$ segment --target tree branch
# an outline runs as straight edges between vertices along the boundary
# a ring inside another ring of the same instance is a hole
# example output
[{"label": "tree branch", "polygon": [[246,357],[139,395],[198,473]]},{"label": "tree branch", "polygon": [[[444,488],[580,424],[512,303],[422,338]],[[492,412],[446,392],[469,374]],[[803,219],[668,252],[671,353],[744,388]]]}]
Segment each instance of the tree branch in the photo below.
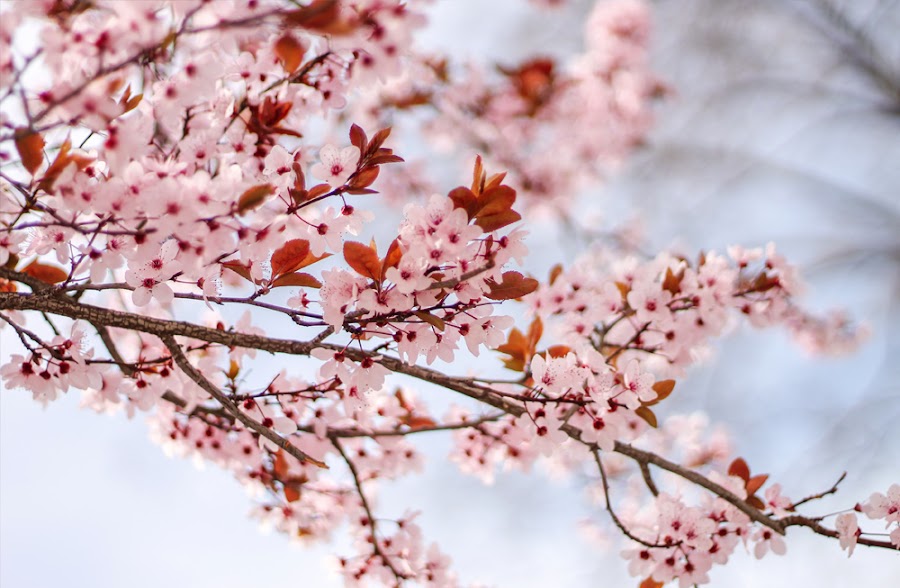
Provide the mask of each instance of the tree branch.
[{"label": "tree branch", "polygon": [[172,354],[173,359],[180,369],[215,399],[230,413],[239,421],[250,429],[269,440],[302,463],[311,463],[321,468],[329,468],[325,463],[313,458],[270,429],[265,427],[248,416],[224,394],[201,374],[189,361],[172,335],[165,335],[160,337],[165,345]]}]

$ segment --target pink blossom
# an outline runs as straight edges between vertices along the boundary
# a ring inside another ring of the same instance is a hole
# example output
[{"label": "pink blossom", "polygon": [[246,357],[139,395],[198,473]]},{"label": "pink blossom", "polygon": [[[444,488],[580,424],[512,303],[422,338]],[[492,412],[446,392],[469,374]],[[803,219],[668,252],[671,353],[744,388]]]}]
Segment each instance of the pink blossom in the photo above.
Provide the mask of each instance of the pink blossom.
[{"label": "pink blossom", "polygon": [[359,149],[355,146],[350,146],[340,149],[330,144],[323,146],[319,153],[320,162],[314,165],[311,170],[313,176],[328,183],[333,189],[343,186],[355,171],[360,157]]},{"label": "pink blossom", "polygon": [[860,532],[856,514],[852,513],[843,513],[836,518],[835,527],[839,535],[841,549],[848,551],[848,557],[850,557],[855,549]]}]

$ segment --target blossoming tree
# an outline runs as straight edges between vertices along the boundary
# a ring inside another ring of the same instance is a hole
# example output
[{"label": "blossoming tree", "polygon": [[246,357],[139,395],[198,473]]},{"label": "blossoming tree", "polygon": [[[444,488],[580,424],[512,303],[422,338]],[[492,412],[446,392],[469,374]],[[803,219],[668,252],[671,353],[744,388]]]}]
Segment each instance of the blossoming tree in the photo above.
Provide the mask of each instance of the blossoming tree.
[{"label": "blossoming tree", "polygon": [[[731,451],[728,437],[696,417],[657,418],[658,406],[677,405],[676,379],[734,321],[784,328],[817,353],[852,349],[861,333],[839,314],[819,319],[796,304],[797,273],[772,247],[700,253],[690,259],[671,252],[645,255],[623,235],[583,235],[591,244],[578,259],[559,259],[547,277],[529,277],[525,236],[530,221],[570,219],[572,202],[639,146],[651,123],[651,104],[667,90],[647,66],[649,10],[640,0],[598,2],[586,24],[584,52],[565,63],[544,56],[491,68],[420,50],[413,35],[426,24],[421,0],[313,0],[167,1],[38,0],[11,4],[0,24],[0,326],[15,333],[21,347],[1,355],[4,388],[23,388],[44,405],[77,388],[91,410],[147,415],[159,444],[179,455],[199,457],[229,471],[259,497],[255,515],[292,537],[324,541],[345,524],[356,546],[338,560],[346,585],[459,585],[449,556],[425,538],[412,513],[378,513],[376,485],[422,468],[416,438],[437,431],[453,437],[452,462],[489,483],[499,468],[530,470],[537,461],[590,476],[610,521],[622,534],[629,570],[642,586],[705,584],[710,570],[744,544],[757,555],[784,554],[791,527],[804,527],[844,547],[900,548],[900,484],[847,503],[847,511],[818,517],[814,501],[838,490],[838,484],[793,499]],[[398,154],[391,127],[452,148],[468,168],[460,187],[436,185],[434,167],[414,149]],[[463,356],[478,356],[485,366],[476,376],[452,365]],[[427,407],[422,382],[446,392]]]}]

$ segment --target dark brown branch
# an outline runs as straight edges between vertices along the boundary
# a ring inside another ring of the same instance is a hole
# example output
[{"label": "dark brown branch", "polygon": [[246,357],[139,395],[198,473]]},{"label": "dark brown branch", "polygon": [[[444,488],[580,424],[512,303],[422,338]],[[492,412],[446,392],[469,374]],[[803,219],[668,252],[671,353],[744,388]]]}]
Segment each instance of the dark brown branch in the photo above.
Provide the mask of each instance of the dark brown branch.
[{"label": "dark brown branch", "polygon": [[[840,534],[835,530],[829,529],[823,526],[817,521],[811,518],[799,515],[792,515],[777,520],[779,524],[786,528],[794,526],[799,526],[808,528],[821,535],[833,538],[839,538]],[[857,539],[858,544],[874,547],[880,547],[898,551],[898,547],[887,541],[871,539],[860,535]]]},{"label": "dark brown branch", "polygon": [[327,469],[327,464],[313,458],[270,429],[252,419],[238,407],[224,394],[200,373],[188,360],[181,348],[172,335],[165,335],[160,337],[165,345],[172,354],[174,360],[180,369],[216,400],[239,421],[250,429],[269,440],[302,463],[311,463],[319,467]]},{"label": "dark brown branch", "polygon": [[359,472],[354,463],[344,451],[338,440],[332,438],[332,443],[338,452],[345,461],[352,476],[355,486],[368,520],[374,554],[378,556],[391,571],[398,583],[410,577],[400,572],[396,569],[390,559],[382,550],[380,546],[376,534],[377,528],[377,523],[363,489],[362,482]]},{"label": "dark brown branch", "polygon": [[841,475],[831,488],[822,492],[806,497],[792,504],[789,510],[793,510],[797,507],[805,503],[822,498],[828,495],[836,493],[839,485],[847,476],[847,472],[843,472]]},{"label": "dark brown branch", "polygon": [[[330,344],[295,341],[240,333],[222,331],[185,322],[154,318],[78,303],[64,296],[55,296],[53,289],[42,284],[43,290],[34,294],[0,293],[0,309],[31,310],[44,311],[111,327],[129,329],[159,336],[165,340],[177,335],[233,347],[242,347],[277,353],[308,356],[314,347],[344,352],[348,358],[358,362],[372,355],[367,351]],[[744,512],[750,519],[783,535],[787,526],[798,525],[807,526],[816,530],[824,527],[810,527],[815,522],[804,518],[782,520],[770,518],[727,489],[695,471],[672,462],[658,455],[617,441],[613,450],[639,463],[651,464],[670,472],[707,490]],[[520,416],[526,409],[518,402],[503,397],[491,388],[480,385],[470,379],[450,376],[428,368],[407,364],[400,359],[388,356],[379,356],[377,361],[389,370],[440,386],[491,406],[513,416]],[[561,429],[574,439],[580,441],[580,430],[566,423]],[[298,450],[288,443],[289,452]],[[595,448],[594,444],[582,442],[590,448]],[[275,435],[281,444],[287,442]],[[884,547],[889,545],[875,543],[871,544]],[[196,374],[195,369],[188,363],[188,367]],[[826,536],[835,536],[830,532]]]},{"label": "dark brown branch", "polygon": [[612,507],[609,492],[609,486],[607,476],[601,460],[599,447],[594,446],[591,451],[600,474],[604,492],[605,504],[606,509],[614,523],[624,535],[640,544],[650,548],[662,548],[673,547],[678,544],[667,545],[651,543],[632,534],[626,526],[621,521],[616,514]]}]

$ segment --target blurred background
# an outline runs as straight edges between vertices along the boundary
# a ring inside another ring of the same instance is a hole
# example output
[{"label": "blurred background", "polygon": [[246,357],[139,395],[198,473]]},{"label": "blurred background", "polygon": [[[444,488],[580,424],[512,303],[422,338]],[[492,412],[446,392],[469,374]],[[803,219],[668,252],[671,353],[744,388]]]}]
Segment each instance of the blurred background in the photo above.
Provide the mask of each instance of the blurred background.
[{"label": "blurred background", "polygon": [[[621,219],[640,210],[650,251],[673,245],[687,252],[777,242],[780,252],[801,267],[808,287],[804,304],[816,310],[841,307],[869,325],[872,336],[859,352],[838,358],[810,358],[780,331],[742,328],[721,341],[714,356],[679,384],[680,399],[668,411],[704,410],[732,431],[737,453],[796,498],[828,488],[844,470],[850,472],[838,494],[812,507],[821,514],[845,507],[900,480],[900,303],[900,2],[888,0],[660,0],[654,3],[653,62],[659,75],[675,92],[658,105],[657,124],[647,143],[598,194]],[[5,588],[157,586],[341,586],[328,556],[345,545],[303,547],[277,534],[263,535],[246,515],[251,503],[231,477],[211,466],[202,471],[190,461],[166,458],[148,439],[143,424],[78,410],[75,393],[43,410],[20,390],[0,393],[0,584]],[[425,473],[382,488],[378,509],[387,515],[420,508],[425,536],[440,542],[464,582],[521,587],[637,586],[619,556],[616,537],[606,551],[579,532],[584,519],[606,519],[584,499],[582,480],[554,482],[541,475],[501,474],[492,488],[462,475],[445,460],[450,439],[429,436],[425,448],[430,459]],[[512,62],[537,54],[564,56],[580,49],[583,21],[593,2],[575,0],[549,13],[521,0],[447,0],[435,3],[426,44],[472,59]],[[894,586],[900,576],[899,555],[860,547],[849,560],[836,543],[795,528],[789,533],[788,556],[757,559],[739,549],[729,565],[712,570],[712,586]],[[565,234],[537,229],[530,244],[533,251],[558,251]],[[2,356],[18,352],[18,343],[7,329],[0,332]]]}]

